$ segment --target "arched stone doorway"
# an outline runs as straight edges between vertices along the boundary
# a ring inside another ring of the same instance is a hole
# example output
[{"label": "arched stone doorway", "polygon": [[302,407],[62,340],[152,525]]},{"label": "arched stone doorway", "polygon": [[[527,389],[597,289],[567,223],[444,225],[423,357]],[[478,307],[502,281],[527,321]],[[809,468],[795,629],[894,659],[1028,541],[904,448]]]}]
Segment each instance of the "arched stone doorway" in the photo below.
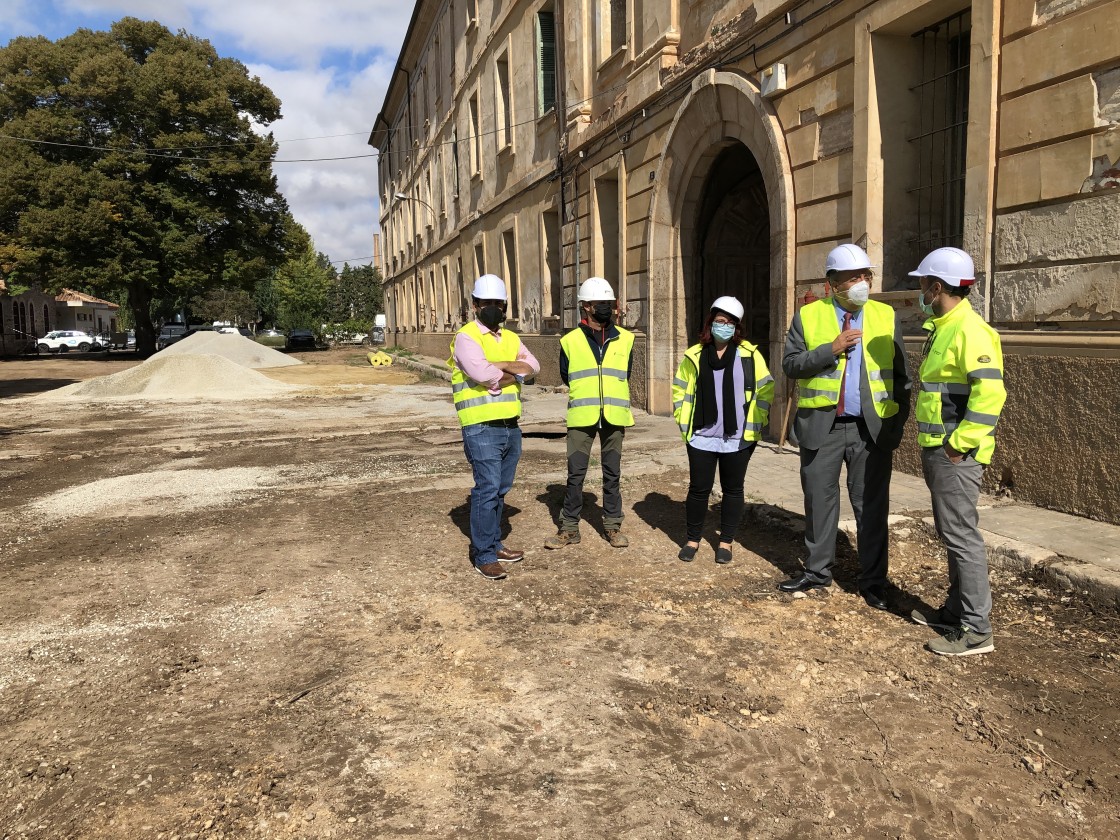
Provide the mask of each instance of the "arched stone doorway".
[{"label": "arched stone doorway", "polygon": [[757,162],[743,143],[729,141],[718,155],[707,176],[696,226],[698,236],[697,259],[692,275],[690,294],[686,309],[690,335],[698,333],[712,301],[721,295],[732,295],[744,304],[744,335],[768,357],[770,349],[770,223],[765,184]]},{"label": "arched stone doorway", "polygon": [[[671,380],[684,350],[694,341],[703,306],[711,304],[699,300],[715,291],[720,272],[696,274],[703,266],[705,247],[717,248],[738,227],[754,227],[753,247],[742,249],[741,260],[751,253],[751,301],[767,293],[766,320],[757,326],[769,332],[751,337],[775,363],[780,357],[785,329],[793,313],[794,267],[794,216],[792,175],[782,130],[774,110],[750,80],[734,72],[709,70],[697,76],[675,115],[655,178],[648,233],[650,322],[648,407],[653,413],[671,413]],[[771,366],[779,387],[771,414],[771,429],[783,422],[787,387],[778,365]],[[743,177],[734,185],[716,186],[721,166],[738,167]],[[763,215],[769,220],[766,232],[755,222]],[[748,160],[754,163],[757,174],[747,177]],[[714,204],[705,217],[706,198]],[[769,242],[763,256],[762,241]]]}]

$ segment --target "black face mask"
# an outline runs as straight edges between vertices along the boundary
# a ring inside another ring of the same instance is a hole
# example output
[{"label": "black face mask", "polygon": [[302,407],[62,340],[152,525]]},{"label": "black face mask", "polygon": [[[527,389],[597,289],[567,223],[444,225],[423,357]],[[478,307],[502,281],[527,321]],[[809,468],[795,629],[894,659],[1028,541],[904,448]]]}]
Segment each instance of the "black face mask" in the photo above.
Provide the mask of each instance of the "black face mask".
[{"label": "black face mask", "polygon": [[596,320],[601,324],[609,326],[613,318],[614,305],[611,303],[597,303],[593,305],[592,312]]},{"label": "black face mask", "polygon": [[478,318],[489,330],[497,330],[506,318],[505,310],[501,307],[496,305],[488,305],[478,309]]}]

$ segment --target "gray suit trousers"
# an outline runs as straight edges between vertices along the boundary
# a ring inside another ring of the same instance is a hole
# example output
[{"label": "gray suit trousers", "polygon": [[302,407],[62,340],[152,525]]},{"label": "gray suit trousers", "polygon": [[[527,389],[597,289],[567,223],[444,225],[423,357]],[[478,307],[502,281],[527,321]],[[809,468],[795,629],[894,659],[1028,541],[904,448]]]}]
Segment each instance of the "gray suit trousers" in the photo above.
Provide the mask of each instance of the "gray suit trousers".
[{"label": "gray suit trousers", "polygon": [[805,501],[805,539],[808,555],[805,565],[807,575],[820,583],[831,583],[840,510],[839,480],[842,465],[847,464],[847,484],[849,499],[856,517],[858,550],[860,566],[858,585],[861,590],[886,584],[888,572],[888,530],[889,494],[894,452],[879,448],[871,438],[863,422],[836,422],[819,449],[801,449],[801,478]]}]

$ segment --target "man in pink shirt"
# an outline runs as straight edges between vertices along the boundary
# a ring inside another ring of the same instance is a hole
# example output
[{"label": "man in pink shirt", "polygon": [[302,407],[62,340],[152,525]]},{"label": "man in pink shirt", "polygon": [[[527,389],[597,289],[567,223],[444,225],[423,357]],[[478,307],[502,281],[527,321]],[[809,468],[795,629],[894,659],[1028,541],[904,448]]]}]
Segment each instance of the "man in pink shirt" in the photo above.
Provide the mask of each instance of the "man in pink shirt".
[{"label": "man in pink shirt", "polygon": [[524,552],[505,548],[501,541],[501,523],[505,496],[512,487],[521,451],[521,432],[518,423],[521,413],[520,393],[523,382],[539,373],[539,363],[516,334],[500,327],[506,316],[507,298],[505,283],[498,276],[487,274],[476,279],[472,292],[472,307],[476,317],[456,333],[451,345],[451,359],[453,400],[462,429],[465,455],[473,470],[474,484],[470,498],[470,561],[486,579],[499,580],[507,576],[502,562],[519,562]]}]

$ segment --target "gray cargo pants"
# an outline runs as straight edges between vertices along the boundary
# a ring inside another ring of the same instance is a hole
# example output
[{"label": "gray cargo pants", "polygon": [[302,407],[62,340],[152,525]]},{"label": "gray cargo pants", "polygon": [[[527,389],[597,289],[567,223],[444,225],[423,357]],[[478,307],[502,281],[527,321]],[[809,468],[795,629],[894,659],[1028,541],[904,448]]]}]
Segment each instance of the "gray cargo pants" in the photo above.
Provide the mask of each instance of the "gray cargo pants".
[{"label": "gray cargo pants", "polygon": [[968,455],[958,464],[951,462],[943,447],[931,447],[922,449],[923,474],[931,495],[936,530],[947,550],[949,587],[945,608],[951,614],[959,616],[962,624],[981,634],[991,633],[989,618],[992,604],[986,549],[978,527],[978,502],[984,466]]}]

